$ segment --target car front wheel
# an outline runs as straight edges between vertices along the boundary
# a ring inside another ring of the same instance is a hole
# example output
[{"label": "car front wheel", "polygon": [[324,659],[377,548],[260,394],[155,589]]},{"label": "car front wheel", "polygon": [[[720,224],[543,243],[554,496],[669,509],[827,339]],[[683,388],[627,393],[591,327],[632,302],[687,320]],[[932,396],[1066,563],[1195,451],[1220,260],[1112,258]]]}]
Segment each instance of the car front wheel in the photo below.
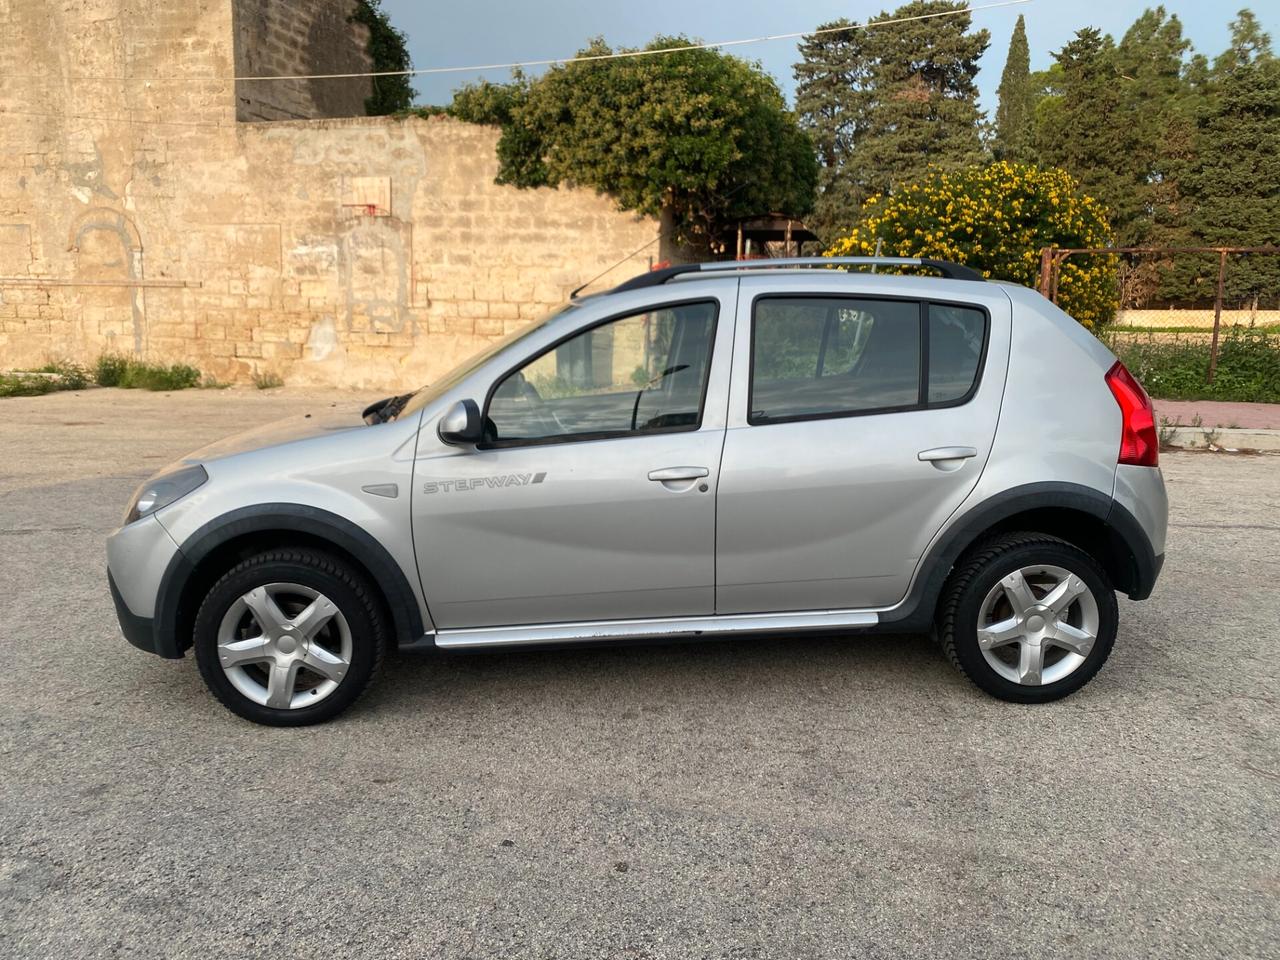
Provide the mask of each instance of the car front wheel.
[{"label": "car front wheel", "polygon": [[351,705],[371,683],[387,646],[383,617],[374,593],[365,578],[339,559],[319,551],[299,548],[271,550],[240,562],[214,584],[197,613],[193,643],[198,667],[209,689],[228,709],[253,722],[278,726],[298,726],[327,721]]},{"label": "car front wheel", "polygon": [[971,551],[952,572],[939,607],[938,628],[943,648],[951,662],[983,690],[1006,701],[1038,703],[1059,699],[1079,690],[1099,671],[1113,647],[1118,625],[1118,607],[1113,588],[1104,569],[1088,554],[1063,540],[1038,533],[1015,533],[994,538]]}]

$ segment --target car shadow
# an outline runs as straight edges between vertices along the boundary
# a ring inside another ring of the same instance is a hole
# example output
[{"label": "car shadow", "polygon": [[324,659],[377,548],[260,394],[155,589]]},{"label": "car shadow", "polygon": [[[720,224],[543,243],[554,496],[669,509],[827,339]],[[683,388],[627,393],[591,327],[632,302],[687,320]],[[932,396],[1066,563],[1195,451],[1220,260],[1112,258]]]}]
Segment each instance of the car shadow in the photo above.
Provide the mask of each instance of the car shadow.
[{"label": "car shadow", "polygon": [[380,678],[361,703],[364,709],[380,712],[444,715],[454,711],[510,711],[539,703],[571,703],[584,710],[627,710],[634,703],[699,704],[766,695],[784,700],[836,691],[851,694],[913,690],[912,699],[940,688],[967,688],[928,636],[863,634],[630,644],[465,652],[432,650],[390,655]]}]

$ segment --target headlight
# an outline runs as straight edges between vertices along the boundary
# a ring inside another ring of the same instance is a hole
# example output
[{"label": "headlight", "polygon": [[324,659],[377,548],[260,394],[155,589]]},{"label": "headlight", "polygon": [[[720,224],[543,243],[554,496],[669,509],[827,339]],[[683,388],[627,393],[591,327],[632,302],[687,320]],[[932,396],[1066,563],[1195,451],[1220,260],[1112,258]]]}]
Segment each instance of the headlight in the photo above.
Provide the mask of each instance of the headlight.
[{"label": "headlight", "polygon": [[208,480],[207,472],[201,465],[191,465],[150,479],[136,490],[125,520],[126,524],[131,523],[177,501],[194,491]]}]

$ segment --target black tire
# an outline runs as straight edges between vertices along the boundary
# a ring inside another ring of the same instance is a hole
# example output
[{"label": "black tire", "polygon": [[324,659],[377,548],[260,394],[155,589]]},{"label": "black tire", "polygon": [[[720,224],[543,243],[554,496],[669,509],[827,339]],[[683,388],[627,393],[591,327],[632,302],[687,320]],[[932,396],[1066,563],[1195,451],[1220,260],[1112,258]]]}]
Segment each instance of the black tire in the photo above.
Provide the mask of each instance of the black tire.
[{"label": "black tire", "polygon": [[[245,559],[226,572],[210,589],[197,614],[194,629],[194,651],[199,670],[208,688],[223,705],[246,720],[270,726],[303,726],[327,721],[342,712],[360,697],[375,677],[388,646],[386,621],[377,594],[365,577],[340,559],[310,548],[281,548]],[[235,687],[218,661],[218,630],[231,605],[252,589],[271,583],[293,583],[308,587],[331,599],[346,620],[351,638],[350,665],[334,690],[314,705],[292,709],[274,708],[255,702]]]},{"label": "black tire", "polygon": [[[1119,613],[1114,590],[1105,570],[1091,555],[1060,539],[1032,531],[1001,535],[975,546],[958,562],[944,588],[938,608],[937,625],[941,645],[950,662],[982,690],[1002,700],[1021,703],[1045,703],[1063,698],[1086,686],[1106,661],[1115,642]],[[987,661],[978,643],[978,618],[982,602],[999,581],[1016,570],[1043,564],[1063,568],[1083,580],[1098,606],[1098,632],[1092,648],[1077,669],[1055,682],[1037,686],[1019,684],[999,674]]]}]

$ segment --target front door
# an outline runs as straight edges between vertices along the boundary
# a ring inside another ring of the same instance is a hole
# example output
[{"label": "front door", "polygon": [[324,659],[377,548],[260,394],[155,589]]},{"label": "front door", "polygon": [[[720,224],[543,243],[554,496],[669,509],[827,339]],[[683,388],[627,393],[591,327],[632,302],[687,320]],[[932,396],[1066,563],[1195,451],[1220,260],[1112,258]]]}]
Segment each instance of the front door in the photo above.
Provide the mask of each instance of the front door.
[{"label": "front door", "polygon": [[928,543],[976,484],[991,449],[1000,408],[1009,343],[1009,300],[995,285],[936,280],[936,298],[920,299],[918,283],[908,286],[890,277],[867,278],[868,295],[851,294],[848,277],[743,279],[733,382],[718,502],[717,613],[889,607],[904,598],[916,564]]},{"label": "front door", "polygon": [[432,618],[441,629],[710,614],[714,612],[715,491],[724,436],[724,418],[736,283],[699,286],[698,297],[598,322],[523,362],[495,380],[483,405],[487,435],[477,449],[418,459],[413,498],[414,540]]}]

